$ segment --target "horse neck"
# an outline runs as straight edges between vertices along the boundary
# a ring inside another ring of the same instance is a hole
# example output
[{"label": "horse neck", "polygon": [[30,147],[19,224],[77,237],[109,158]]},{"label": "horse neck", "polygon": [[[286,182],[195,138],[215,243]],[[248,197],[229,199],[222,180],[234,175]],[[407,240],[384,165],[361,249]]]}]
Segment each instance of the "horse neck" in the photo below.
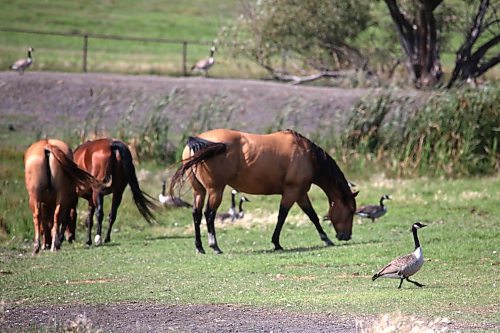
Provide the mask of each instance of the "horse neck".
[{"label": "horse neck", "polygon": [[337,201],[340,197],[341,196],[340,189],[335,188],[334,184],[334,180],[326,179],[326,177],[322,177],[315,182],[313,183],[315,184],[322,189],[327,196],[329,203],[331,207],[332,203]]}]

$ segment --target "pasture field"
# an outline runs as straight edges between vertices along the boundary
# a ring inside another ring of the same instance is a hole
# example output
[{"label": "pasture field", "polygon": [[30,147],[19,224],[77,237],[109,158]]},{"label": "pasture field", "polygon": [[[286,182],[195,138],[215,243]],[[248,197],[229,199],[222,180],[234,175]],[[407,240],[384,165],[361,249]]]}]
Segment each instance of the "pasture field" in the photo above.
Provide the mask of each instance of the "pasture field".
[{"label": "pasture field", "polygon": [[[238,2],[234,0],[227,1],[215,0],[161,1],[132,1],[128,0],[112,1],[92,1],[78,2],[55,0],[44,2],[28,0],[2,2],[0,16],[0,27],[14,29],[25,29],[46,32],[81,33],[140,38],[157,38],[175,41],[188,41],[187,56],[188,68],[200,59],[208,57],[211,43],[217,40],[219,29],[238,14]],[[88,72],[101,72],[182,75],[182,46],[181,42],[163,43],[90,38],[88,42]],[[14,60],[26,55],[26,49],[29,45],[35,48],[33,70],[52,70],[70,72],[82,72],[82,58],[83,38],[74,36],[54,36],[0,31],[0,67],[7,68]],[[213,68],[211,75],[229,77],[236,74],[254,77],[262,75],[263,71],[246,61],[234,62],[223,48],[218,48],[216,55],[218,65]]]},{"label": "pasture field", "polygon": [[[32,223],[23,179],[22,148],[25,138],[8,136],[6,132],[1,132],[0,197],[0,288],[4,309],[44,305],[77,304],[95,305],[145,301],[173,305],[231,304],[258,308],[281,309],[303,313],[335,313],[340,315],[365,316],[399,312],[424,318],[445,317],[461,325],[463,331],[500,329],[499,279],[500,223],[500,177],[461,179],[389,179],[381,174],[353,176],[345,165],[340,166],[361,191],[357,199],[358,205],[377,202],[382,194],[390,194],[394,199],[387,202],[389,213],[375,223],[355,217],[352,240],[347,242],[335,241],[333,230],[324,222],[325,229],[335,243],[335,247],[324,247],[314,228],[297,206],[293,207],[281,234],[282,253],[272,251],[271,237],[277,216],[279,196],[249,196],[245,219],[234,223],[216,223],[218,241],[224,255],[214,255],[208,246],[204,225],[201,231],[207,255],[195,255],[190,209],[160,209],[157,213],[157,224],[149,225],[140,217],[127,190],[114,227],[111,243],[101,247],[86,247],[83,243],[86,205],[80,201],[77,240],[73,245],[65,242],[58,253],[45,252],[32,257]],[[414,246],[409,226],[418,219],[429,225],[419,233],[426,261],[421,271],[413,279],[426,285],[422,289],[405,282],[401,290],[397,290],[398,280],[381,279],[371,282],[373,273],[394,257],[411,252]],[[146,163],[138,166],[138,173],[143,189],[155,197],[159,193],[162,177],[172,172],[173,168]],[[327,210],[327,200],[318,188],[313,187],[310,194],[318,215],[322,216]],[[228,190],[221,211],[229,207]],[[185,198],[190,198],[187,186],[182,193]],[[106,198],[106,215],[109,208],[110,199]]]}]

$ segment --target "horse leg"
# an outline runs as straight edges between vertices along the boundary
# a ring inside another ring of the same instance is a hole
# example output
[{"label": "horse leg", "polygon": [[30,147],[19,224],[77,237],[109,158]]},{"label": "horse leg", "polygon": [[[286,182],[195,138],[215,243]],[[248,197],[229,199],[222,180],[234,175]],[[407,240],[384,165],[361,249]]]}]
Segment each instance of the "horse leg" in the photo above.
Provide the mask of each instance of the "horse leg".
[{"label": "horse leg", "polygon": [[203,215],[202,212],[203,207],[206,194],[206,191],[199,181],[197,181],[192,174],[190,179],[193,189],[194,196],[193,207],[192,213],[194,226],[195,236],[195,244],[196,252],[200,254],[204,254],[205,252],[202,245],[200,228]]},{"label": "horse leg", "polygon": [[215,227],[214,223],[216,214],[216,210],[212,209],[209,205],[207,205],[207,209],[205,212],[205,218],[207,222],[208,239],[209,245],[214,251],[217,254],[221,254],[223,253],[218,246],[216,236]]},{"label": "horse leg", "polygon": [[100,246],[101,244],[102,223],[103,222],[104,214],[104,210],[103,212],[104,206],[103,201],[104,195],[101,193],[99,193],[97,203],[97,212],[96,216],[97,220],[97,226],[96,235],[94,241],[96,246]]},{"label": "horse leg", "polygon": [[70,213],[70,209],[64,208],[65,209],[61,209],[60,219],[60,228],[58,228],[58,237],[56,245],[56,248],[59,249],[62,244],[64,240],[66,229],[68,228],[69,224]]},{"label": "horse leg", "polygon": [[272,238],[272,243],[273,243],[275,247],[275,251],[279,251],[284,249],[283,248],[280,244],[280,239],[279,241],[281,231],[284,223],[288,214],[290,207],[287,207],[282,204],[280,204],[278,217],[277,224],[273,233]]},{"label": "horse leg", "polygon": [[71,208],[68,215],[69,221],[68,227],[66,231],[66,238],[69,243],[71,243],[76,240],[76,229],[77,215],[77,211],[76,207],[72,207],[74,208]]},{"label": "horse leg", "polygon": [[92,234],[93,220],[95,210],[95,206],[94,205],[89,203],[89,209],[86,221],[87,229],[87,240],[86,244],[89,246],[92,245],[91,234]]},{"label": "horse leg", "polygon": [[41,204],[34,200],[29,204],[32,206],[33,212],[34,231],[35,233],[34,246],[33,250],[32,255],[34,255],[38,253],[40,249],[40,230],[42,218],[41,215]]},{"label": "horse leg", "polygon": [[104,241],[106,243],[111,241],[110,237],[112,229],[112,227],[115,221],[117,215],[117,211],[120,204],[122,200],[122,193],[116,192],[113,195],[112,201],[112,205],[110,213],[108,217],[109,224],[108,225],[108,229],[106,235],[106,237]]},{"label": "horse leg", "polygon": [[223,188],[222,190],[213,192],[209,195],[206,209],[205,213],[205,217],[207,224],[208,238],[209,246],[213,249],[216,254],[221,254],[223,253],[218,246],[216,236],[215,226],[214,223],[217,209],[220,205],[222,198]]},{"label": "horse leg", "polygon": [[55,251],[60,248],[59,237],[59,225],[60,219],[63,214],[63,210],[61,208],[61,204],[60,202],[56,204],[56,206],[53,218],[53,224],[51,230],[51,241],[52,239],[51,251]]},{"label": "horse leg", "polygon": [[52,209],[50,209],[45,205],[42,204],[40,208],[40,231],[43,237],[42,238],[42,242],[41,246],[43,250],[50,249],[51,243],[52,243],[51,232],[51,226],[53,217],[53,213]]},{"label": "horse leg", "polygon": [[321,240],[323,240],[326,246],[333,246],[334,244],[333,243],[328,237],[324,231],[320,223],[320,221],[313,207],[307,194],[305,194],[302,198],[297,201],[298,205],[309,218],[316,228],[320,236]]}]

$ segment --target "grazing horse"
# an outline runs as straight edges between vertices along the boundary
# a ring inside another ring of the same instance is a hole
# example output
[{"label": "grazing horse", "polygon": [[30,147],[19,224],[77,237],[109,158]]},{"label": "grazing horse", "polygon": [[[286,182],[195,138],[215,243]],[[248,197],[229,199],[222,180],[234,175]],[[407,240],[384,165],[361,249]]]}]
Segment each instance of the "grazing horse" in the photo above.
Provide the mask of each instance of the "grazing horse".
[{"label": "grazing horse", "polygon": [[[124,191],[128,183],[131,188],[135,204],[142,216],[150,223],[155,218],[151,210],[157,206],[148,198],[152,198],[141,190],[136,175],[132,156],[130,151],[126,144],[118,140],[107,138],[91,141],[87,141],[76,148],[74,152],[74,160],[78,166],[93,175],[96,179],[104,184],[96,193],[80,191],[78,194],[89,202],[89,211],[86,222],[87,226],[87,244],[92,245],[91,235],[93,224],[93,216],[97,207],[97,230],[95,238],[96,245],[101,245],[101,236],[103,216],[103,208],[104,196],[113,193],[112,204],[109,216],[109,225],[104,242],[109,242],[113,224],[116,218],[118,208],[121,202]],[[93,196],[97,200],[92,200]]]},{"label": "grazing horse", "polygon": [[40,247],[40,234],[43,233],[43,248],[50,246],[52,251],[59,249],[63,238],[62,232],[66,229],[71,208],[76,206],[77,200],[77,188],[86,189],[96,188],[100,185],[90,174],[78,168],[73,161],[73,155],[68,145],[59,140],[49,139],[33,143],[26,151],[24,155],[25,179],[26,188],[29,195],[29,205],[32,211],[34,224],[35,238],[33,254],[39,253]]},{"label": "grazing horse", "polygon": [[217,129],[202,133],[195,137],[190,137],[184,150],[182,164],[171,178],[170,191],[173,195],[176,185],[181,183],[186,172],[194,192],[193,215],[195,234],[195,245],[198,253],[204,253],[200,235],[200,226],[205,198],[208,193],[207,205],[204,213],[207,223],[209,246],[217,253],[222,253],[217,244],[214,222],[216,211],[220,204],[225,186],[228,185],[241,192],[266,195],[281,194],[281,199],[277,223],[272,238],[276,250],[282,250],[279,239],[280,233],[290,208],[296,202],[313,223],[325,245],[334,245],[320,226],[320,222],[307,193],[313,183],[325,192],[330,204],[328,216],[332,222],[339,240],[347,240],[351,239],[353,215],[356,209],[355,197],[357,193],[352,193],[344,175],[334,160],[322,149],[311,141],[295,131],[287,130],[266,135],[258,135],[223,129]]}]

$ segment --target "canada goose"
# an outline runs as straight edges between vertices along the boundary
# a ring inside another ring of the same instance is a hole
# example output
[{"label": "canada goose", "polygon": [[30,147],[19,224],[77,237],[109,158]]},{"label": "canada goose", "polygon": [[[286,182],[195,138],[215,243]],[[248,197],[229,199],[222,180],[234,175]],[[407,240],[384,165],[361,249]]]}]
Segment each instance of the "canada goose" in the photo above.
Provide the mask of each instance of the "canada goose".
[{"label": "canada goose", "polygon": [[244,217],[243,202],[250,202],[250,201],[247,197],[243,196],[241,196],[239,203],[239,209],[236,215],[236,218],[239,219],[243,219]]},{"label": "canada goose", "polygon": [[192,207],[192,205],[177,197],[173,197],[165,194],[166,190],[166,182],[167,181],[163,180],[162,185],[162,190],[160,194],[159,195],[159,200],[163,205],[171,207]]},{"label": "canada goose", "polygon": [[199,61],[194,65],[191,68],[191,70],[204,72],[204,75],[207,76],[208,74],[208,70],[213,66],[215,62],[214,57],[215,49],[216,51],[215,46],[212,46],[210,50],[210,55],[208,59],[204,59]]},{"label": "canada goose", "polygon": [[27,68],[31,65],[33,61],[32,57],[32,53],[35,50],[31,47],[29,47],[27,51],[27,58],[25,59],[20,59],[13,63],[10,67],[10,69],[15,70],[17,70],[20,75],[22,75]]},{"label": "canada goose", "polygon": [[238,192],[237,190],[233,189],[231,192],[231,206],[229,210],[225,213],[217,214],[217,218],[222,222],[224,222],[224,220],[231,219],[231,221],[234,221],[236,218],[236,210],[235,197]]},{"label": "canada goose", "polygon": [[378,218],[382,216],[387,212],[387,207],[383,205],[385,204],[382,202],[386,199],[389,199],[390,201],[391,197],[390,196],[386,194],[381,197],[380,201],[380,205],[366,205],[361,207],[356,210],[355,214],[362,217],[366,218],[370,218],[373,223],[377,217]]},{"label": "canada goose", "polygon": [[424,262],[424,258],[417,234],[417,230],[426,226],[427,225],[417,222],[412,225],[411,232],[412,230],[415,245],[415,249],[412,253],[396,258],[376,273],[372,278],[373,281],[380,277],[387,278],[396,278],[400,279],[400,283],[398,289],[402,287],[403,279],[414,284],[419,287],[423,287],[424,285],[409,279],[409,277],[415,274],[422,266]]}]

